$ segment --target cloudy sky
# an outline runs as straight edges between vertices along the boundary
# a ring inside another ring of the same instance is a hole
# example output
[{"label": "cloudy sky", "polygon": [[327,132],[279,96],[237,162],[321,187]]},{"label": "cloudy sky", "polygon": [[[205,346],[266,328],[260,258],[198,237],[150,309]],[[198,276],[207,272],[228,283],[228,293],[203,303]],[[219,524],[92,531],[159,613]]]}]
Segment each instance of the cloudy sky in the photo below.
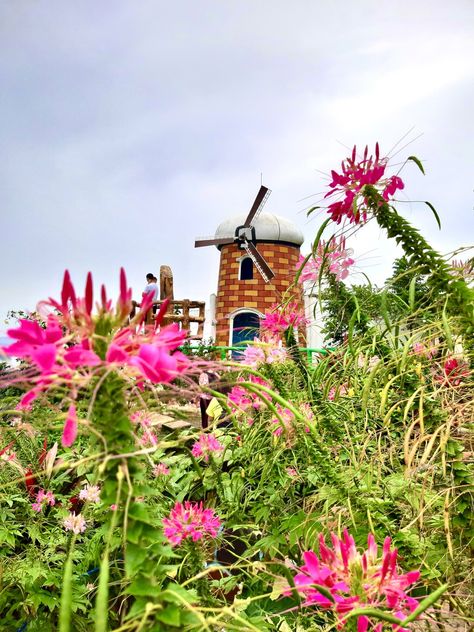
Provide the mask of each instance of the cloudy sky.
[{"label": "cloudy sky", "polygon": [[[425,162],[426,177],[411,164],[402,171],[406,186],[399,209],[444,253],[474,241],[473,145],[474,3],[470,0],[338,0],[230,0],[134,1],[0,0],[0,222],[2,256],[0,314],[2,321],[8,309],[33,308],[38,298],[58,296],[63,269],[68,268],[81,286],[89,269],[115,293],[119,267],[124,265],[138,297],[145,273],[167,263],[174,270],[176,298],[206,299],[216,288],[218,252],[215,248],[193,249],[194,237],[213,233],[223,218],[249,209],[261,180],[273,191],[265,209],[296,221],[307,236],[306,251],[324,215],[306,220],[305,208],[324,190],[326,174],[347,155],[347,146],[379,143],[386,153],[403,137],[413,142],[392,159],[395,163],[414,153]],[[375,227],[368,227],[352,242],[359,269],[379,283],[388,273],[396,251]],[[430,199],[441,216],[444,230],[440,233],[427,206],[409,201]]]}]

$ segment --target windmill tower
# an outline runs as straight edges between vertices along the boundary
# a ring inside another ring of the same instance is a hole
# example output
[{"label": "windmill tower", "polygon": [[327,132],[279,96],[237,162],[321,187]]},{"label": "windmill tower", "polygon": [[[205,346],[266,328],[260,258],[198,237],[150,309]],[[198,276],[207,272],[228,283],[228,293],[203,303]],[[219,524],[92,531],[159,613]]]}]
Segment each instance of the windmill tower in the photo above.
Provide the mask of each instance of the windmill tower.
[{"label": "windmill tower", "polygon": [[[220,251],[220,261],[217,293],[213,318],[215,325],[215,339],[217,345],[232,346],[252,339],[258,332],[260,320],[272,305],[288,298],[288,289],[293,282],[304,237],[299,229],[289,221],[276,215],[261,211],[271,191],[262,185],[253,204],[247,215],[239,215],[228,218],[219,225],[213,237],[198,239],[195,243],[195,247],[215,245]],[[293,298],[303,305],[302,293],[297,289],[293,291]]]}]

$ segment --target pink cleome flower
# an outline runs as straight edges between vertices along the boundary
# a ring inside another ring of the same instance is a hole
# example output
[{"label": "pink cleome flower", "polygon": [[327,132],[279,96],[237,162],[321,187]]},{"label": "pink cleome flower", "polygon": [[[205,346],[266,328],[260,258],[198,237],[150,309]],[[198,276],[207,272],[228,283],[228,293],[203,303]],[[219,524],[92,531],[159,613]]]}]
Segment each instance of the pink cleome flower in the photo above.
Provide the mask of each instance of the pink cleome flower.
[{"label": "pink cleome flower", "polygon": [[[263,392],[259,395],[241,386],[237,383],[231,390],[228,396],[228,401],[229,407],[235,411],[245,412],[252,408],[256,410],[260,409],[262,406],[262,399],[267,400],[271,399],[269,395]],[[270,384],[263,379],[250,374],[246,377],[248,381],[270,388]],[[241,382],[245,381],[244,378],[238,378],[236,382]]]},{"label": "pink cleome flower", "polygon": [[267,332],[273,336],[279,336],[291,327],[296,328],[309,324],[309,320],[306,318],[302,308],[297,302],[291,302],[283,307],[276,305],[272,306],[270,312],[265,314],[265,316],[261,321],[260,325],[263,332]]},{"label": "pink cleome flower", "polygon": [[367,200],[364,196],[364,186],[369,185],[376,187],[386,202],[395,194],[396,190],[404,188],[404,183],[398,176],[384,177],[388,158],[380,158],[378,142],[375,149],[375,159],[368,155],[368,147],[365,148],[363,159],[357,163],[356,158],[356,147],[354,146],[351,157],[346,158],[342,163],[341,167],[342,173],[340,174],[333,170],[331,172],[332,180],[329,186],[331,190],[326,194],[325,198],[338,194],[342,194],[344,199],[331,203],[327,209],[333,221],[339,224],[344,219],[348,219],[350,223],[359,223],[367,220],[367,213],[368,209]]},{"label": "pink cleome flower", "polygon": [[84,501],[87,501],[93,503],[100,503],[100,490],[99,486],[86,484],[85,488],[82,489],[79,493],[79,498]]},{"label": "pink cleome flower", "polygon": [[32,510],[38,513],[42,511],[43,506],[54,506],[56,501],[54,496],[52,492],[50,491],[45,492],[42,488],[37,493],[35,501],[32,505]]},{"label": "pink cleome flower", "polygon": [[204,459],[208,463],[210,454],[217,454],[221,453],[225,449],[222,445],[213,434],[207,433],[209,434],[201,434],[197,442],[195,442],[192,448],[192,453],[195,457]]},{"label": "pink cleome flower", "polygon": [[303,266],[299,279],[302,284],[307,281],[312,282],[318,282],[324,273],[329,273],[335,275],[336,280],[340,281],[346,278],[349,274],[349,267],[355,263],[351,256],[352,250],[346,248],[346,241],[344,235],[338,239],[334,236],[327,242],[323,241],[319,241],[316,251],[305,263],[306,257],[300,255],[297,268],[298,270]]},{"label": "pink cleome flower", "polygon": [[281,340],[273,336],[263,335],[262,338],[255,337],[253,343],[247,346],[243,353],[243,363],[249,366],[255,367],[262,364],[271,364],[285,361],[288,355],[286,350],[283,346]]},{"label": "pink cleome flower", "polygon": [[166,464],[162,462],[161,462],[154,466],[154,467],[152,471],[154,476],[157,477],[163,476],[167,476],[170,474],[170,470]]},{"label": "pink cleome flower", "polygon": [[86,521],[80,513],[76,515],[74,512],[70,512],[68,516],[64,519],[63,524],[65,529],[72,532],[77,535],[78,534],[84,532],[87,526]]},{"label": "pink cleome flower", "polygon": [[[48,315],[44,324],[28,319],[20,319],[18,327],[7,332],[14,341],[10,346],[0,348],[6,355],[21,358],[31,363],[40,373],[33,378],[33,387],[23,397],[20,403],[22,408],[29,408],[37,395],[54,387],[64,385],[73,391],[91,380],[97,371],[115,367],[142,382],[146,379],[153,383],[167,383],[186,371],[190,363],[189,359],[177,349],[187,337],[187,332],[179,329],[177,323],[159,328],[167,306],[166,301],[156,318],[154,327],[148,327],[141,333],[134,326],[128,325],[128,316],[132,307],[130,290],[128,286],[123,268],[120,273],[120,295],[114,310],[103,285],[101,291],[101,302],[97,306],[97,313],[93,314],[93,293],[92,276],[88,273],[84,299],[77,296],[68,271],[65,272],[60,301],[50,299],[42,303],[43,307],[53,308],[56,313]],[[63,437],[64,445],[72,445],[73,432]],[[99,353],[97,342],[98,338],[104,346]],[[69,423],[69,429],[74,430],[74,423]],[[104,335],[104,323],[109,336]]]},{"label": "pink cleome flower", "polygon": [[164,534],[172,546],[177,546],[184,540],[190,538],[194,543],[207,535],[215,538],[218,534],[221,524],[220,520],[213,509],[204,509],[202,501],[198,503],[186,501],[183,504],[177,501],[168,518],[162,520],[164,528]]},{"label": "pink cleome flower", "polygon": [[[357,549],[353,537],[345,530],[342,539],[331,533],[332,549],[327,546],[323,536],[319,535],[319,557],[311,550],[303,553],[304,564],[294,578],[295,588],[305,597],[304,606],[315,605],[325,609],[332,609],[338,617],[337,629],[342,629],[345,623],[345,615],[356,608],[375,607],[388,611],[401,621],[418,607],[418,601],[407,594],[406,589],[419,580],[420,574],[418,570],[399,575],[397,568],[397,549],[391,549],[391,540],[387,537],[384,542],[382,556],[378,556],[377,546],[373,535],[369,533],[367,550],[361,554]],[[366,615],[358,616],[357,627],[358,632],[366,632],[369,628],[375,632],[382,632],[382,624],[373,622]],[[314,584],[322,586],[330,592],[333,601],[318,591]],[[407,630],[394,625],[397,632],[403,632]],[[292,594],[288,588],[284,594]]]}]

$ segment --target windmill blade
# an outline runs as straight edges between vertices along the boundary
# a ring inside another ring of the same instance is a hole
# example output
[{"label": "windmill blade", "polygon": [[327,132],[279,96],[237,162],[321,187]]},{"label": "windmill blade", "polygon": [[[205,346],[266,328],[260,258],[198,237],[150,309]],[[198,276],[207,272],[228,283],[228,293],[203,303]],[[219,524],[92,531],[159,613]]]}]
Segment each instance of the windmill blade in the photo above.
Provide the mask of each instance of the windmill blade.
[{"label": "windmill blade", "polygon": [[271,192],[268,188],[262,185],[249,212],[249,213],[243,225],[245,227],[249,227],[253,219],[259,214],[266,202]]},{"label": "windmill blade", "polygon": [[210,237],[197,239],[195,242],[195,247],[201,247],[215,245],[224,245],[232,243],[235,241],[235,237],[229,237],[215,238]]},{"label": "windmill blade", "polygon": [[275,275],[263,257],[258,251],[255,245],[251,242],[245,240],[243,243],[243,247],[254,263],[257,269],[264,280],[267,284]]}]

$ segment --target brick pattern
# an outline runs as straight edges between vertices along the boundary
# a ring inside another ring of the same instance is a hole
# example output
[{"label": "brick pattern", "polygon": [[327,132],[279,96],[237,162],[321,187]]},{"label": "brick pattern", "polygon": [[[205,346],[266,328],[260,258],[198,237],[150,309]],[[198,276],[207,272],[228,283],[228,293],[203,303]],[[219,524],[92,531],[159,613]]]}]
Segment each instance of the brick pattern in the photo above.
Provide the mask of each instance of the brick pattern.
[{"label": "brick pattern", "polygon": [[[287,290],[293,282],[300,253],[299,247],[283,244],[258,243],[257,247],[275,274],[271,283],[266,283],[254,267],[254,279],[239,281],[240,258],[246,255],[245,251],[239,248],[236,242],[222,247],[221,252],[216,305],[216,343],[225,346],[229,343],[229,315],[237,309],[246,307],[255,309],[263,313],[267,311],[272,304],[288,299]],[[298,290],[292,295],[302,306],[302,293]]]}]

